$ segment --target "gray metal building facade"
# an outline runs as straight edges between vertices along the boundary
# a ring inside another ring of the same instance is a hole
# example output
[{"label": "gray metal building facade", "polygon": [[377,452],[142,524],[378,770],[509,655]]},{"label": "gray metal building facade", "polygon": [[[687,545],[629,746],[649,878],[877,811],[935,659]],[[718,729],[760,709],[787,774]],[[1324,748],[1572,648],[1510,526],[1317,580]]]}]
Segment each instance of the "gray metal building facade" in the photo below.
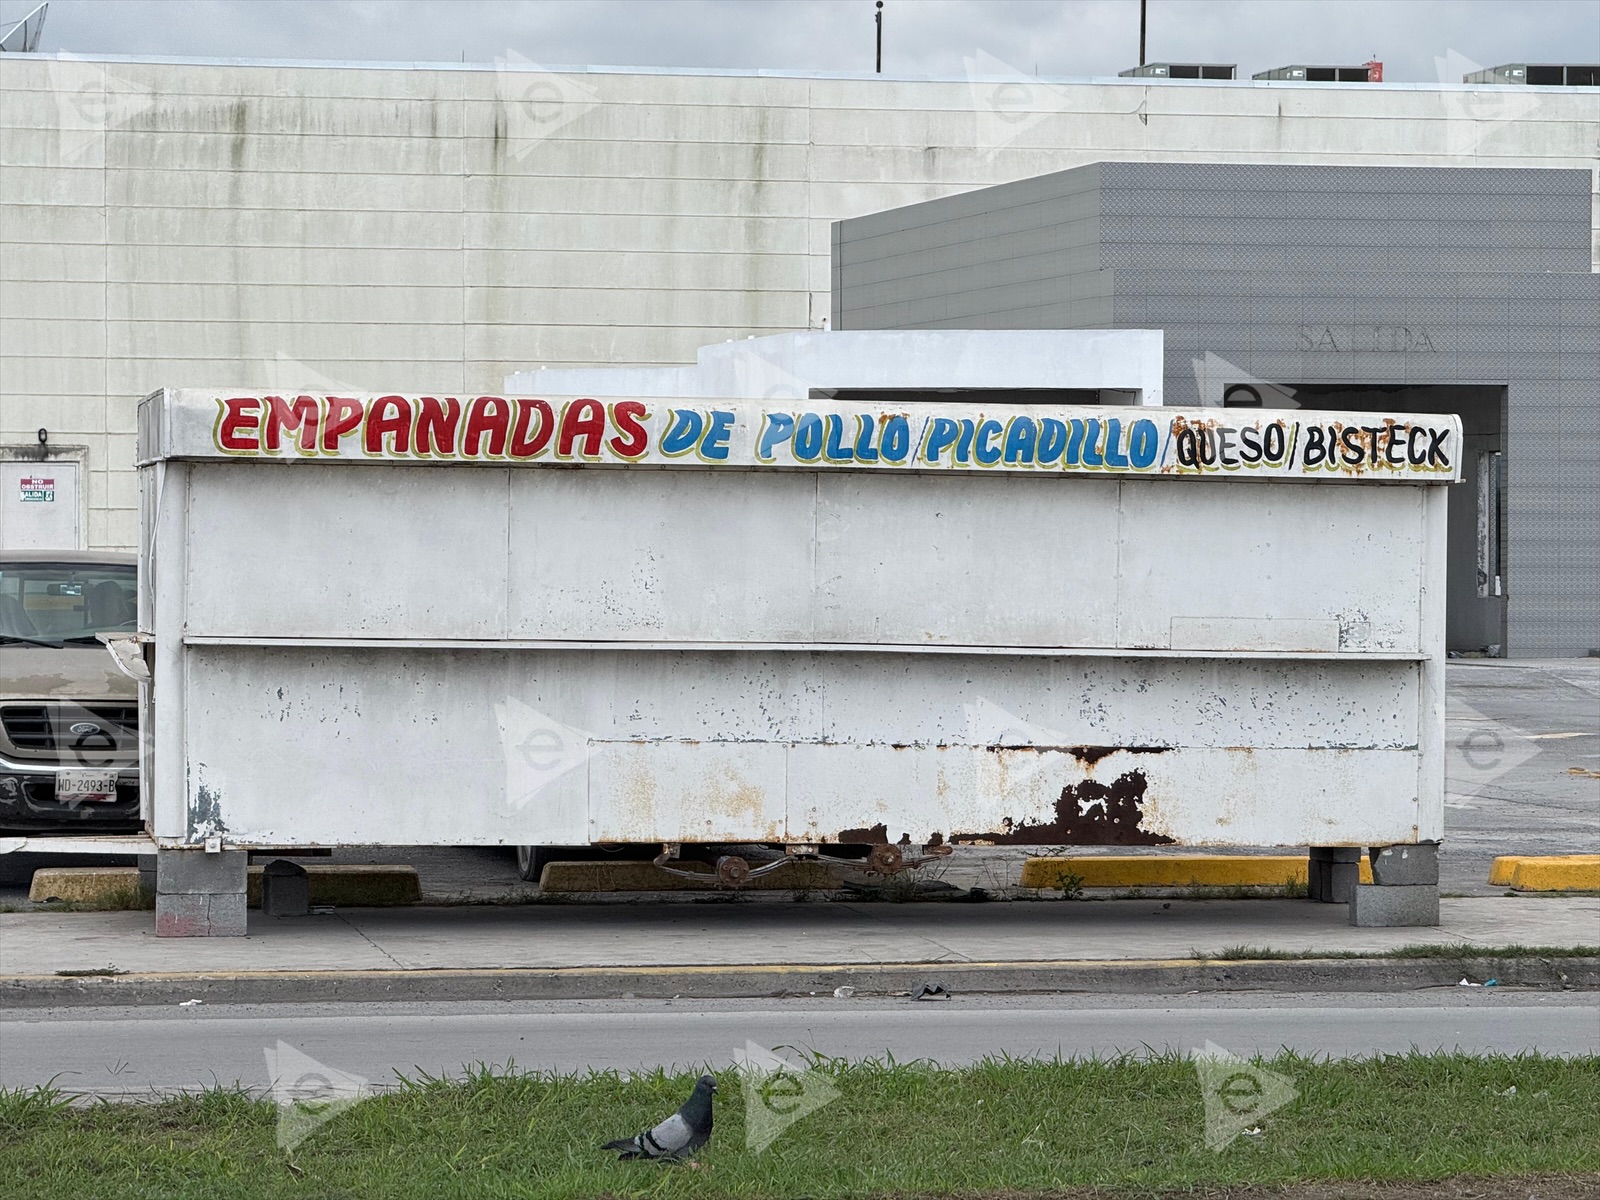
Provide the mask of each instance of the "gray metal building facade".
[{"label": "gray metal building facade", "polygon": [[1161,328],[1166,336],[1166,404],[1217,404],[1241,382],[1262,393],[1267,406],[1460,412],[1466,426],[1465,482],[1452,490],[1448,636],[1452,649],[1521,655],[1577,656],[1600,647],[1600,280],[1591,268],[1592,174],[1576,170],[1105,162],[838,222],[833,226],[832,305],[835,329],[978,328]]}]

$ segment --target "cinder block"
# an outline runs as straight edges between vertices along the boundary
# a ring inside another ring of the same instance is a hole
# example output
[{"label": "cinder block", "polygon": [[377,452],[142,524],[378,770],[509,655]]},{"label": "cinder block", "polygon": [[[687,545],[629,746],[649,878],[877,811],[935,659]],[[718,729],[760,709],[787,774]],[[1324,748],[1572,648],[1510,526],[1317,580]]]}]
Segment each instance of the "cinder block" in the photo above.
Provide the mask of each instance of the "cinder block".
[{"label": "cinder block", "polygon": [[247,907],[245,893],[239,892],[209,896],[209,936],[244,937],[247,933]]},{"label": "cinder block", "polygon": [[158,895],[204,895],[237,892],[242,896],[246,889],[248,853],[241,850],[208,853],[198,850],[162,850],[157,853],[156,890]]},{"label": "cinder block", "polygon": [[156,935],[160,937],[246,936],[247,928],[245,896],[242,891],[237,893],[217,894],[156,894]]},{"label": "cinder block", "polygon": [[1396,927],[1437,926],[1441,920],[1438,885],[1393,885],[1359,884],[1354,888],[1349,907],[1350,924],[1361,927]]},{"label": "cinder block", "polygon": [[1349,903],[1355,887],[1362,877],[1360,847],[1309,847],[1308,859],[1307,894],[1310,900],[1328,903]]},{"label": "cinder block", "polygon": [[1438,856],[1438,843],[1425,842],[1412,845],[1398,845],[1372,848],[1370,857],[1373,883],[1383,886],[1397,886],[1430,885],[1436,887],[1439,881]]},{"label": "cinder block", "polygon": [[1359,864],[1362,853],[1361,847],[1323,847],[1313,846],[1308,849],[1309,860],[1313,862],[1320,861],[1332,863],[1341,863]]},{"label": "cinder block", "polygon": [[209,936],[210,928],[209,896],[199,895],[167,895],[158,893],[156,899],[156,936],[161,937],[186,937]]},{"label": "cinder block", "polygon": [[310,891],[307,871],[296,863],[280,859],[268,864],[263,871],[261,882],[261,908],[265,915],[279,917],[296,917],[308,915],[310,910]]}]

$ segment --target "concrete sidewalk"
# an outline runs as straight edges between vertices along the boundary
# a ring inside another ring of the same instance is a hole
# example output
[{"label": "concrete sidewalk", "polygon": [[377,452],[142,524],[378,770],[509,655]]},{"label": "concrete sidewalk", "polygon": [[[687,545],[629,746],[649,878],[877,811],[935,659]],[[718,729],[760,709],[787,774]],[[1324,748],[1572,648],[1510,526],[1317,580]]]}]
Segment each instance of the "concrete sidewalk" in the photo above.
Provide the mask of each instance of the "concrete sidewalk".
[{"label": "concrete sidewalk", "polygon": [[0,976],[36,976],[107,969],[135,973],[398,971],[936,963],[1125,962],[1194,958],[1241,945],[1291,955],[1345,954],[1376,955],[1414,945],[1569,946],[1600,944],[1600,898],[1445,898],[1438,928],[1367,929],[1349,926],[1345,907],[1298,900],[1144,900],[986,904],[801,903],[620,904],[343,910],[309,918],[283,919],[251,914],[249,938],[156,939],[148,912],[0,914]]}]

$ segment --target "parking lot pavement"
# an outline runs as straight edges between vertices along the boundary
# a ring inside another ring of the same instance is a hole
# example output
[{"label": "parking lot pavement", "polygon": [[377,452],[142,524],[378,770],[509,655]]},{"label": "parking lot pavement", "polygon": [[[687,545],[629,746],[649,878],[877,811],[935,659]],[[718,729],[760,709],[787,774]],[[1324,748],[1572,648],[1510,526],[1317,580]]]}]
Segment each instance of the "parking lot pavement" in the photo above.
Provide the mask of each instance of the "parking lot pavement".
[{"label": "parking lot pavement", "polygon": [[[1503,890],[1486,882],[1493,858],[1508,854],[1540,855],[1600,852],[1600,659],[1454,660],[1448,666],[1446,839],[1441,854],[1441,890],[1448,895],[1497,895]],[[517,876],[513,851],[503,847],[381,847],[341,849],[322,862],[411,864],[418,870],[425,899],[434,902],[504,902],[530,890]],[[1017,885],[1022,864],[1030,854],[1127,853],[1126,848],[1058,847],[960,847],[951,858],[924,870],[927,879],[965,889],[979,886],[994,893]],[[26,908],[31,871],[40,866],[133,864],[132,858],[0,855],[0,907]],[[1197,848],[1141,848],[1140,853],[1195,853]]]},{"label": "parking lot pavement", "polygon": [[1496,894],[1485,882],[1494,856],[1509,854],[1552,855],[1600,852],[1600,658],[1547,660],[1457,660],[1448,665],[1446,838],[1441,857],[1442,890],[1467,894]]}]

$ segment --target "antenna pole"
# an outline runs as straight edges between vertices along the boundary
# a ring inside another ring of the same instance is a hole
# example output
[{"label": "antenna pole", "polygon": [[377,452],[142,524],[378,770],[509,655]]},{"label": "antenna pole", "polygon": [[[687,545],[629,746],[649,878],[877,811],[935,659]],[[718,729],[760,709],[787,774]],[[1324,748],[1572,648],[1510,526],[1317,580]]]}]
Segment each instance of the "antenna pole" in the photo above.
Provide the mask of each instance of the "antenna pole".
[{"label": "antenna pole", "polygon": [[1140,0],[1139,64],[1139,66],[1144,66],[1146,62],[1147,4],[1148,0]]},{"label": "antenna pole", "polygon": [[876,35],[876,58],[875,73],[882,73],[883,16],[884,0],[877,0],[875,13]]}]

